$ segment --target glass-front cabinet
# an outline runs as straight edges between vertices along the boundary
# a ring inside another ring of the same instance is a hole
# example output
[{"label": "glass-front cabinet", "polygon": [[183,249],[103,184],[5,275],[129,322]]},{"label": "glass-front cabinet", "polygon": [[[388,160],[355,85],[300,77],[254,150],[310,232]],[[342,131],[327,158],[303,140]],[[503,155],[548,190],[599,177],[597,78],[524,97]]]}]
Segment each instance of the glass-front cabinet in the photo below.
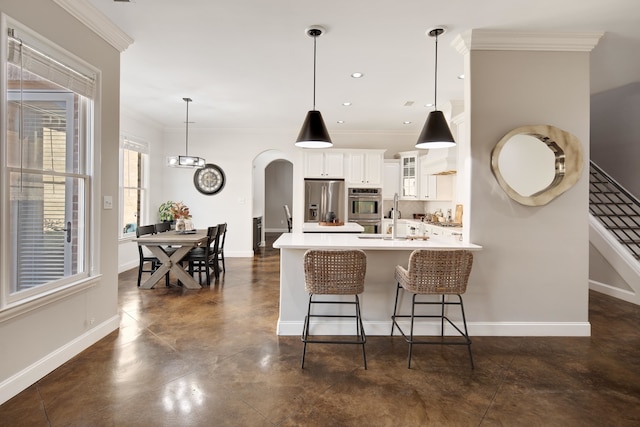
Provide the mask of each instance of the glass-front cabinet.
[{"label": "glass-front cabinet", "polygon": [[401,189],[400,197],[403,199],[407,199],[414,200],[418,199],[418,169],[417,164],[418,156],[418,152],[404,152],[400,154],[400,191]]}]

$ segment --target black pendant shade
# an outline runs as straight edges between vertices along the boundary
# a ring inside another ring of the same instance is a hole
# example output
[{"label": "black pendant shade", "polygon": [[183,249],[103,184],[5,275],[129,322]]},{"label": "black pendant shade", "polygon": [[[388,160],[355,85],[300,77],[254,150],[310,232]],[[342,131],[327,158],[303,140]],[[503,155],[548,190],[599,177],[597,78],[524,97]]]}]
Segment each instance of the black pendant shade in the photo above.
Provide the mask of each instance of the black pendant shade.
[{"label": "black pendant shade", "polygon": [[425,124],[416,144],[416,148],[428,149],[433,148],[445,148],[455,146],[455,141],[442,111],[436,110],[430,112],[428,116]]},{"label": "black pendant shade", "polygon": [[427,32],[427,35],[435,38],[435,62],[434,85],[434,111],[430,112],[427,118],[426,122],[415,146],[421,149],[448,148],[456,145],[456,144],[443,113],[437,109],[437,95],[438,43],[438,36],[445,32],[445,28],[433,28]]},{"label": "black pendant shade", "polygon": [[296,141],[295,146],[303,148],[328,148],[333,146],[332,142],[320,111],[316,111],[316,46],[317,38],[322,35],[325,30],[322,26],[314,25],[305,30],[306,34],[314,39],[313,64],[313,109],[308,111]]},{"label": "black pendant shade", "polygon": [[299,147],[310,148],[327,148],[332,146],[332,142],[320,111],[314,110],[308,111],[297,139],[295,145]]}]

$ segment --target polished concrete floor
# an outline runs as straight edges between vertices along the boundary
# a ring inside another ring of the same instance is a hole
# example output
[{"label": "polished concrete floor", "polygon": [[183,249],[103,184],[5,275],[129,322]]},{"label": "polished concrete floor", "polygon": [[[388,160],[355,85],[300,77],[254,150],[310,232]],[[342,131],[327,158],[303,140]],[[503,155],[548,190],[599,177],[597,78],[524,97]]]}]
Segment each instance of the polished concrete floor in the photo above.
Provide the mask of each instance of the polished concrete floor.
[{"label": "polished concrete floor", "polygon": [[0,407],[0,426],[640,426],[640,307],[592,292],[590,304],[591,338],[474,337],[472,346],[477,369],[470,370],[465,347],[417,346],[410,371],[406,368],[407,347],[401,337],[369,337],[367,344],[368,370],[364,370],[358,346],[310,346],[304,370],[300,369],[301,343],[299,337],[279,337],[274,333],[278,314],[278,251],[266,249],[255,259],[227,259],[227,272],[216,283],[197,291],[164,287],[161,281],[155,290],[138,290],[134,270],[119,276],[121,328],[116,331]]}]

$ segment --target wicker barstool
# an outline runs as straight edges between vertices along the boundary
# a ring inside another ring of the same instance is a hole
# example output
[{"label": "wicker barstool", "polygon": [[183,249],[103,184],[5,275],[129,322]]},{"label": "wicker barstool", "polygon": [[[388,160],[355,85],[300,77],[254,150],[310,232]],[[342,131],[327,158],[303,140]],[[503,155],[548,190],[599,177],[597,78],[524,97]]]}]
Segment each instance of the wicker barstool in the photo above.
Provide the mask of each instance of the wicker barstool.
[{"label": "wicker barstool", "polygon": [[[308,311],[305,320],[301,339],[304,343],[301,368],[304,368],[307,343],[344,344],[357,344],[362,345],[363,362],[366,370],[366,360],[365,347],[366,337],[361,316],[358,294],[362,293],[364,289],[364,279],[366,271],[366,254],[360,250],[323,250],[309,249],[304,255],[305,290],[309,293]],[[339,318],[356,318],[356,339],[325,340],[309,339],[310,317]],[[333,314],[311,314],[311,304],[328,304],[355,305],[355,315]],[[354,295],[354,301],[334,300],[313,300],[314,295]]]},{"label": "wicker barstool", "polygon": [[[468,334],[462,296],[465,292],[473,261],[473,256],[471,252],[466,250],[415,250],[410,254],[408,270],[401,266],[396,266],[395,275],[397,286],[391,332],[393,337],[394,327],[398,327],[405,340],[409,343],[408,369],[411,365],[412,344],[467,345],[472,370],[474,366],[471,350],[471,341]],[[414,318],[440,318],[440,340],[414,340]],[[400,289],[412,294],[411,315],[397,315],[398,297]],[[461,310],[464,332],[445,315],[446,305],[459,305]],[[415,314],[415,305],[439,305],[441,309],[440,314],[435,315]],[[459,332],[462,337],[444,337],[444,324],[445,320]],[[411,318],[410,331],[408,335],[401,329],[396,318]],[[440,301],[416,301],[417,295],[441,295]],[[458,296],[458,301],[450,301],[445,298],[448,294]]]}]

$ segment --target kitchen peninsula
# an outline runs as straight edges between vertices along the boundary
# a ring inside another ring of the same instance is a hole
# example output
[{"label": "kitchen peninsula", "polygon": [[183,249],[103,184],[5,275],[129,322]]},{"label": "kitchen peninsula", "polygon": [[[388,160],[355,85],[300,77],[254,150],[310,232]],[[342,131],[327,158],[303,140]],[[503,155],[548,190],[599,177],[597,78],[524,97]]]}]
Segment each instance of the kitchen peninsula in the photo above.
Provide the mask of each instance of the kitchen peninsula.
[{"label": "kitchen peninsula", "polygon": [[[417,249],[434,249],[438,250],[457,249],[480,250],[481,246],[460,241],[457,236],[438,237],[427,240],[391,239],[382,235],[366,234],[307,233],[284,233],[274,243],[274,247],[280,249],[280,310],[277,328],[277,335],[300,335],[307,308],[308,295],[305,291],[304,282],[303,256],[305,251],[312,248],[325,249],[363,249],[367,256],[367,270],[365,278],[365,291],[360,297],[364,325],[367,335],[389,335],[391,327],[391,317],[396,288],[394,273],[396,264],[407,266],[410,253]],[[327,335],[353,335],[353,322],[337,320],[332,322],[325,322],[313,328],[314,334]],[[416,333],[431,332],[431,325],[416,323]],[[401,306],[407,307],[408,299]]]}]

